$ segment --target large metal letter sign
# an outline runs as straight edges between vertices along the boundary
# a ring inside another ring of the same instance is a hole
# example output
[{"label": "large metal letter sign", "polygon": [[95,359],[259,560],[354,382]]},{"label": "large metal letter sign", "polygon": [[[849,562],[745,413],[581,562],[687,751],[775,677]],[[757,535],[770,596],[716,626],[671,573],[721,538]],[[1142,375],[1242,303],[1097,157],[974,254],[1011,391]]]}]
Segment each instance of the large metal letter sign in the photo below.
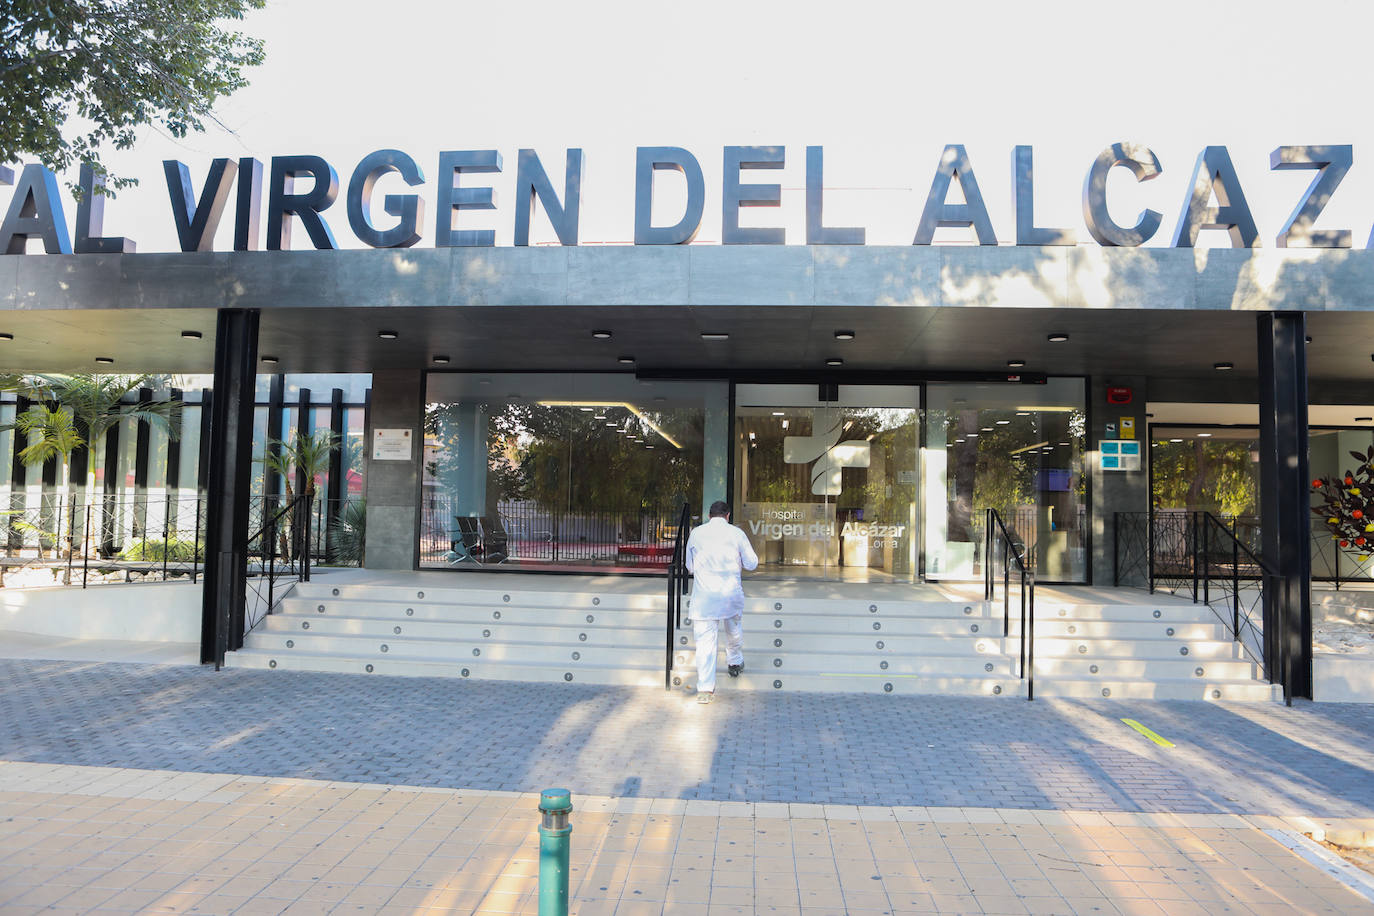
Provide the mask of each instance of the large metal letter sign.
[{"label": "large metal letter sign", "polygon": [[578,229],[580,206],[580,192],[583,168],[582,149],[568,149],[566,153],[564,201],[560,204],[551,183],[534,150],[522,149],[518,152],[514,242],[516,246],[528,246],[530,218],[536,196],[540,201],[562,246],[576,246],[578,242]]},{"label": "large metal letter sign", "polygon": [[[290,248],[290,214],[298,217],[316,249],[337,249],[332,232],[319,213],[333,204],[337,196],[339,183],[335,170],[322,157],[311,155],[273,157],[271,163],[267,231],[267,250],[284,250]],[[300,174],[313,177],[314,185],[307,194],[294,193],[294,181]]]},{"label": "large metal letter sign", "polygon": [[[1224,146],[1207,146],[1198,158],[1192,182],[1172,242],[1173,247],[1194,247],[1200,232],[1205,229],[1225,229],[1231,237],[1232,247],[1258,248],[1258,232],[1228,153]],[[1214,192],[1220,206],[1208,206]]]},{"label": "large metal letter sign", "polygon": [[1313,169],[1318,170],[1303,198],[1278,233],[1275,246],[1282,248],[1349,248],[1353,242],[1351,230],[1313,230],[1312,226],[1351,166],[1353,158],[1352,145],[1333,146],[1283,146],[1272,151],[1270,157],[1270,170]]},{"label": "large metal letter sign", "polygon": [[180,249],[184,252],[213,250],[214,236],[238,172],[238,164],[227,158],[217,158],[211,164],[202,193],[196,203],[188,168],[178,160],[164,160],[164,168]]},{"label": "large metal letter sign", "polygon": [[457,183],[463,173],[496,173],[502,171],[502,156],[495,150],[442,151],[439,157],[435,241],[435,247],[490,247],[495,245],[495,230],[458,230],[453,228],[455,213],[462,210],[495,210],[494,192],[491,187],[460,187]]},{"label": "large metal letter sign", "polygon": [[1157,232],[1162,220],[1162,213],[1148,208],[1140,213],[1134,226],[1128,229],[1120,226],[1111,219],[1106,205],[1105,188],[1108,175],[1112,167],[1121,166],[1130,170],[1138,182],[1151,181],[1163,172],[1159,161],[1150,148],[1135,143],[1117,143],[1106,149],[1096,158],[1085,180],[1083,199],[1084,219],[1090,234],[1101,245],[1109,247],[1139,247]]},{"label": "large metal letter sign", "polygon": [[90,164],[83,162],[80,167],[79,182],[81,192],[77,207],[75,253],[81,254],[90,253],[115,254],[134,253],[137,247],[133,240],[122,237],[101,237],[106,196],[103,192],[105,181],[103,176],[97,176]]},{"label": "large metal letter sign", "polygon": [[853,228],[832,228],[823,226],[823,148],[819,146],[808,146],[806,154],[806,240],[808,245],[863,245],[865,241],[865,229],[861,227]]},{"label": "large metal letter sign", "polygon": [[43,166],[35,163],[24,166],[17,183],[7,212],[0,226],[0,249],[9,254],[25,254],[28,238],[41,238],[48,254],[73,253],[55,177],[52,172]]},{"label": "large metal letter sign", "polygon": [[[689,243],[694,240],[699,230],[704,210],[704,182],[702,170],[696,158],[687,150],[675,147],[638,147],[636,157],[635,188],[635,221],[634,244],[639,245],[665,245]],[[683,216],[675,225],[667,227],[653,227],[652,212],[655,172],[660,170],[675,170],[682,173],[686,181],[686,204]]]},{"label": "large metal letter sign", "polygon": [[1028,145],[1017,145],[1013,153],[1013,175],[1015,198],[1016,228],[1016,244],[1028,246],[1073,246],[1077,244],[1076,235],[1073,230],[1064,228],[1042,228],[1034,226],[1033,156],[1032,147]]},{"label": "large metal letter sign", "polygon": [[262,163],[255,158],[246,157],[239,160],[234,241],[234,251],[259,250],[259,226],[261,207]]},{"label": "large metal letter sign", "polygon": [[781,186],[777,184],[740,184],[741,169],[782,169],[785,162],[785,149],[781,146],[767,146],[751,147],[727,146],[724,151],[722,210],[722,244],[785,244],[785,230],[780,227],[756,228],[740,228],[739,223],[739,211],[740,207],[781,206]]},{"label": "large metal letter sign", "polygon": [[[997,245],[997,240],[979,189],[963,145],[953,144],[945,146],[913,241],[913,245],[928,245],[932,243],[936,229],[947,227],[964,228],[973,227],[980,245]],[[966,204],[947,204],[946,199],[952,179],[959,181]]]},{"label": "large metal letter sign", "polygon": [[383,208],[388,214],[399,218],[399,223],[390,229],[378,230],[370,220],[371,201],[375,186],[379,179],[393,172],[398,173],[407,185],[414,187],[424,183],[423,174],[415,161],[404,152],[392,149],[384,149],[369,154],[357,166],[350,180],[346,203],[347,214],[351,228],[360,240],[374,248],[401,248],[413,246],[421,237],[418,228],[424,216],[424,201],[416,194],[399,195],[389,194],[383,198]]}]

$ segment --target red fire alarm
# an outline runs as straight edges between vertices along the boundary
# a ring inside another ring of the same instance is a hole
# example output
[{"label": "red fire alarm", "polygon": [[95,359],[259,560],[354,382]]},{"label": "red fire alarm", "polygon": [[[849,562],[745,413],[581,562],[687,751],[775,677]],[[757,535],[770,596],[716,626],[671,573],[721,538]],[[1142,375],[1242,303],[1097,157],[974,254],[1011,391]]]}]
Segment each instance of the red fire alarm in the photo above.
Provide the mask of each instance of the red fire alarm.
[{"label": "red fire alarm", "polygon": [[1131,387],[1117,386],[1106,388],[1106,398],[1108,403],[1118,405],[1129,404],[1132,400],[1133,393]]}]

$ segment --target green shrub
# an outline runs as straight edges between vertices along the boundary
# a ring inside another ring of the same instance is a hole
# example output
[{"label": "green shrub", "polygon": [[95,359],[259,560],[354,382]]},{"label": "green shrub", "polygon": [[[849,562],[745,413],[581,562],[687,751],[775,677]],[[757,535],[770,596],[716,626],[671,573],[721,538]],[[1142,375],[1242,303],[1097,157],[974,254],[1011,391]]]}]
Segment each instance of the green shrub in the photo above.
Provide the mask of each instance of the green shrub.
[{"label": "green shrub", "polygon": [[192,562],[197,559],[198,554],[203,552],[203,545],[195,541],[170,538],[165,540],[148,538],[128,541],[118,555],[120,560],[162,562],[165,557],[168,561],[179,562]]}]

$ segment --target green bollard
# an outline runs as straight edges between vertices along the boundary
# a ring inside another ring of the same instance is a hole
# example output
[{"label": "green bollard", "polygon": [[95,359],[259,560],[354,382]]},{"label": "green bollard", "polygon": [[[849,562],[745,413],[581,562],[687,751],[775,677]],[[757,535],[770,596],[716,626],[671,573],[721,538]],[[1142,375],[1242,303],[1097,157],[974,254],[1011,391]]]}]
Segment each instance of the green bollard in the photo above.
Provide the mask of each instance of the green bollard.
[{"label": "green bollard", "polygon": [[569,901],[569,867],[571,826],[569,822],[572,805],[569,789],[555,788],[543,791],[538,806],[543,818],[540,827],[539,916],[567,916]]}]

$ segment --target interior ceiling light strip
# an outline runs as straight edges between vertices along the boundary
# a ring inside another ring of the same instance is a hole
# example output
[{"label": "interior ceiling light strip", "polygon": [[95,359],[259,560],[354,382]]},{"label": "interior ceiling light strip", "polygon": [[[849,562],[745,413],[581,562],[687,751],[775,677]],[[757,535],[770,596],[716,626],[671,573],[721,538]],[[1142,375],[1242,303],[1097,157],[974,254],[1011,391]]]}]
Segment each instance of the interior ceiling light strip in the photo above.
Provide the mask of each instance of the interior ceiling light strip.
[{"label": "interior ceiling light strip", "polygon": [[676,449],[682,450],[683,446],[634,405],[626,402],[542,400],[537,402],[541,406],[554,407],[607,408],[620,407],[626,409]]}]

